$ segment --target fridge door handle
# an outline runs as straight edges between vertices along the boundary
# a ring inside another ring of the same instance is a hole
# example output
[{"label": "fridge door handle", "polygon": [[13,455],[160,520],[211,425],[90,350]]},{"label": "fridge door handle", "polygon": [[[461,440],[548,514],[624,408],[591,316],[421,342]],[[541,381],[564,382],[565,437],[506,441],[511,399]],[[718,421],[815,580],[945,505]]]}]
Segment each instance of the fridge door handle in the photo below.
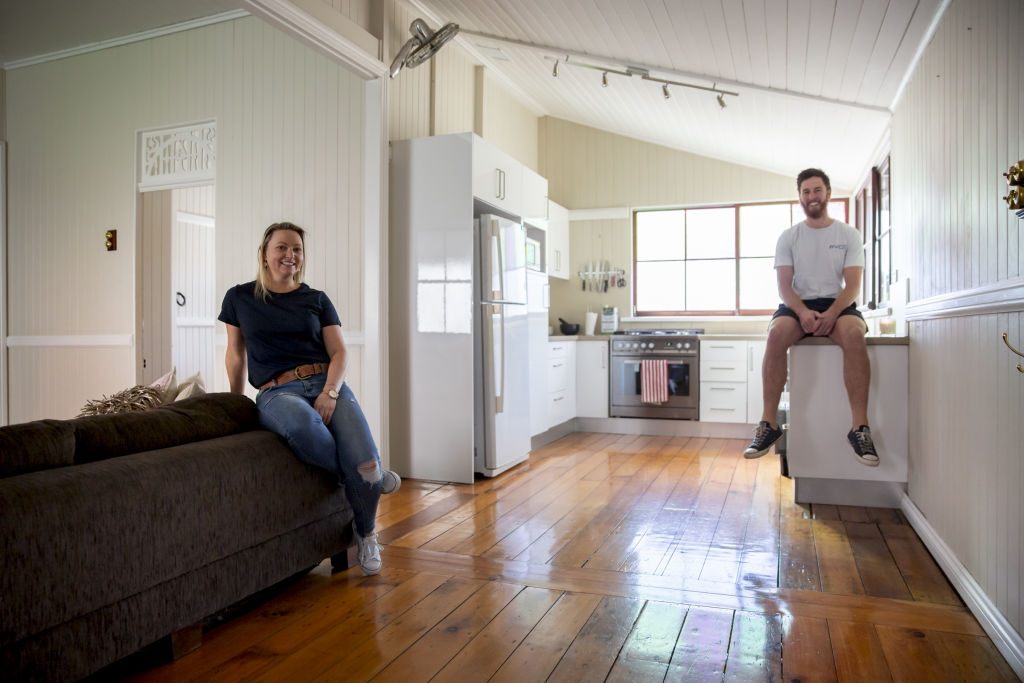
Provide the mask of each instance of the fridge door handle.
[{"label": "fridge door handle", "polygon": [[502,240],[500,222],[496,219],[492,221],[492,238],[495,249],[496,263],[499,287],[495,293],[494,300],[504,300],[505,287],[504,289],[505,257],[505,246]]},{"label": "fridge door handle", "polygon": [[498,329],[492,334],[492,359],[494,378],[494,414],[501,414],[503,410],[503,404],[505,384],[505,319],[504,306],[496,304],[494,308],[498,316]]}]

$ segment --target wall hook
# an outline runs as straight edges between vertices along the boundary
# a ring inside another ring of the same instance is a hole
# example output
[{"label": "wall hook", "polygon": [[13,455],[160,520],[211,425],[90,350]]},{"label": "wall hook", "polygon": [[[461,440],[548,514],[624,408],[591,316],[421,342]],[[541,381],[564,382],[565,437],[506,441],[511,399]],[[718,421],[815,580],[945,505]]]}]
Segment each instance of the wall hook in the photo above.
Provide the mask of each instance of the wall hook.
[{"label": "wall hook", "polygon": [[[1007,333],[1003,333],[1002,336],[1005,345],[1015,354],[1020,357],[1024,357],[1024,353],[1013,347],[1009,342]],[[1024,367],[1020,364],[1016,365],[1018,372],[1024,373]]]}]

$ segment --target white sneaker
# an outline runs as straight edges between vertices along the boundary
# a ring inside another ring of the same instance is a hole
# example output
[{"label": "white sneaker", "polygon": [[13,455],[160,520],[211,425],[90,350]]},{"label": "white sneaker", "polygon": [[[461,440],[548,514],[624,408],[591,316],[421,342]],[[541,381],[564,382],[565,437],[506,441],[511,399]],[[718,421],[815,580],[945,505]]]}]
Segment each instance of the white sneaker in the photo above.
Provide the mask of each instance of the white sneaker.
[{"label": "white sneaker", "polygon": [[402,480],[398,474],[389,470],[384,470],[380,483],[381,491],[382,494],[391,494],[397,491],[401,486]]},{"label": "white sneaker", "polygon": [[365,576],[376,575],[381,571],[382,563],[376,532],[366,537],[360,536],[353,522],[353,529],[358,548],[358,562]]}]

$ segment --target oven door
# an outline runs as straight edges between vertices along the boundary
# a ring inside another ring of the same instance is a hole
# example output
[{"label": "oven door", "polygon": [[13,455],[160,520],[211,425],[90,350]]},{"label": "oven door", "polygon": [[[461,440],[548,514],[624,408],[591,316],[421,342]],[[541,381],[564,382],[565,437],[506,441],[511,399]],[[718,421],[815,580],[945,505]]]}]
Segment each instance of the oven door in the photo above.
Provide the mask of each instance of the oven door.
[{"label": "oven door", "polygon": [[642,356],[612,356],[610,371],[610,417],[658,417],[678,419],[697,419],[699,384],[697,355],[663,358],[668,361],[668,402],[656,405],[641,403],[641,360],[659,357],[647,355]]}]

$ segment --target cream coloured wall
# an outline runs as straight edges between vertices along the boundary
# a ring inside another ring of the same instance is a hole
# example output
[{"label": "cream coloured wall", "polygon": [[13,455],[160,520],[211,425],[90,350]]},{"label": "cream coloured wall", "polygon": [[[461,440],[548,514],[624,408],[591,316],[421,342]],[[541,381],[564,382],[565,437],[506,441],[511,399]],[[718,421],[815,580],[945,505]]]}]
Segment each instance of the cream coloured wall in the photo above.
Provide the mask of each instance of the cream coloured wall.
[{"label": "cream coloured wall", "polygon": [[482,66],[483,78],[478,77],[476,82],[482,84],[482,93],[478,93],[480,111],[478,115],[481,125],[475,132],[490,143],[509,154],[531,169],[538,171],[539,123],[539,116],[521,103],[492,77]]},{"label": "cream coloured wall", "polygon": [[[666,148],[551,117],[542,117],[539,127],[539,172],[549,179],[549,198],[570,209],[631,208],[662,206],[687,206],[728,202],[791,199],[796,196],[795,179]],[[632,314],[632,226],[630,217],[570,222],[571,271],[575,273],[593,262],[609,261],[612,267],[626,270],[627,287],[599,293],[582,290],[580,278],[573,277],[566,281],[552,278],[550,320],[555,326],[560,316],[572,322],[582,322],[587,310],[597,311],[603,305],[617,306],[621,318]],[[762,334],[765,330],[766,322],[729,319],[720,321],[703,321],[683,326],[703,328],[709,332]],[[844,191],[834,188],[837,195]]]},{"label": "cream coloured wall", "polygon": [[[138,130],[215,118],[218,126],[217,290],[255,277],[255,247],[266,224],[287,218],[309,229],[307,280],[332,296],[348,333],[361,331],[363,315],[362,172],[363,82],[323,56],[255,18],[247,18],[11,71],[7,75],[10,190],[9,213],[9,333],[16,343],[11,349],[11,421],[74,415],[85,401],[134,384],[136,218],[135,161]],[[103,231],[118,228],[118,251],[108,253],[103,246]]]},{"label": "cream coloured wall", "polygon": [[902,239],[900,268],[909,278],[911,330],[909,496],[937,534],[1020,638],[1024,623],[1024,523],[1021,407],[1024,403],[1024,377],[1014,369],[1019,361],[1000,340],[1004,331],[1018,347],[1024,346],[1024,222],[1015,218],[1001,199],[1007,187],[1000,174],[1024,155],[1024,6],[1017,0],[953,0],[894,111],[892,130],[892,182],[893,224]]},{"label": "cream coloured wall", "polygon": [[6,70],[0,68],[0,140],[6,140]]}]

